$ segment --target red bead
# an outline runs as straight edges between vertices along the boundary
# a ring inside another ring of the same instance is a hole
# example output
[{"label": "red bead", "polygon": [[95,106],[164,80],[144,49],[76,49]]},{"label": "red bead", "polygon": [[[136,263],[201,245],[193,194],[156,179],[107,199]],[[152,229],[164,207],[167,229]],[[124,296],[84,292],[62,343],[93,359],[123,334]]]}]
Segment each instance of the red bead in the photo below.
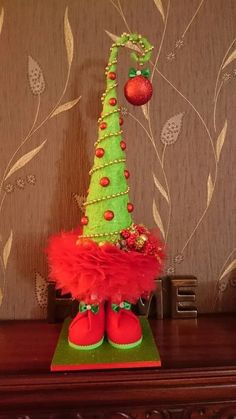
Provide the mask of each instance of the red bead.
[{"label": "red bead", "polygon": [[113,211],[109,210],[105,211],[104,215],[104,219],[108,221],[112,220],[114,218],[114,214]]},{"label": "red bead", "polygon": [[110,181],[108,177],[105,177],[101,178],[99,183],[100,183],[101,186],[105,187],[109,185],[110,183]]},{"label": "red bead", "polygon": [[107,123],[106,122],[102,122],[100,125],[100,129],[103,130],[107,128]]},{"label": "red bead", "polygon": [[124,170],[124,175],[127,180],[130,176],[130,174],[128,170]]},{"label": "red bead", "polygon": [[126,144],[123,140],[121,141],[120,142],[120,146],[122,150],[125,150],[126,148]]},{"label": "red bead", "polygon": [[95,152],[96,157],[100,158],[103,157],[104,153],[105,155],[105,150],[102,148],[97,148]]},{"label": "red bead", "polygon": [[115,80],[116,78],[116,73],[114,72],[109,72],[107,76],[110,80]]},{"label": "red bead", "polygon": [[109,99],[109,103],[111,106],[115,106],[117,103],[117,102],[116,98],[111,98]]},{"label": "red bead", "polygon": [[119,124],[122,125],[123,125],[124,121],[124,120],[121,116],[119,119]]},{"label": "red bead", "polygon": [[81,219],[81,224],[83,225],[87,225],[88,223],[88,217],[87,216],[83,216]]},{"label": "red bead", "polygon": [[127,206],[128,213],[129,212],[133,212],[134,208],[134,205],[132,203],[128,203]]}]

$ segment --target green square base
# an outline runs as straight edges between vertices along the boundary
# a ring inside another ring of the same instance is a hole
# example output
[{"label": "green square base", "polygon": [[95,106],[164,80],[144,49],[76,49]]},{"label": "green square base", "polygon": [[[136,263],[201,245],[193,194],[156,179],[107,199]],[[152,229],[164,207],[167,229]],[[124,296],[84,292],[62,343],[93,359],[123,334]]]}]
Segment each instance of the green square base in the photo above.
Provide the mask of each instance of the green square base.
[{"label": "green square base", "polygon": [[71,319],[69,318],[65,319],[62,328],[54,355],[51,364],[51,371],[68,371],[91,370],[110,369],[133,368],[160,367],[161,365],[160,355],[156,346],[148,320],[144,317],[140,317],[140,321],[142,326],[143,338],[142,343],[137,347],[130,349],[118,349],[111,346],[106,339],[100,347],[92,350],[79,350],[71,348],[68,343],[68,329]]}]

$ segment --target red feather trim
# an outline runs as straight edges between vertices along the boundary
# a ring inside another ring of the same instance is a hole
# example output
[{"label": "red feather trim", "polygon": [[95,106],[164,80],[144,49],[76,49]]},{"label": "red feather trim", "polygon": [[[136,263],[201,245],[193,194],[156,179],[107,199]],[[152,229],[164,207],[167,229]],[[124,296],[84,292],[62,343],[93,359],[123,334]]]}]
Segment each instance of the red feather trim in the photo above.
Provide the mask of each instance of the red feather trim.
[{"label": "red feather trim", "polygon": [[50,277],[56,284],[56,288],[61,289],[63,293],[70,293],[73,297],[90,303],[94,303],[109,299],[116,303],[126,300],[134,304],[140,296],[147,296],[155,287],[154,279],[160,275],[162,268],[162,254],[158,261],[154,256],[147,255],[134,251],[125,251],[120,249],[115,245],[110,243],[106,243],[101,246],[89,239],[80,239],[78,244],[78,235],[73,232],[58,235],[51,238],[47,250],[48,258],[50,269]]}]

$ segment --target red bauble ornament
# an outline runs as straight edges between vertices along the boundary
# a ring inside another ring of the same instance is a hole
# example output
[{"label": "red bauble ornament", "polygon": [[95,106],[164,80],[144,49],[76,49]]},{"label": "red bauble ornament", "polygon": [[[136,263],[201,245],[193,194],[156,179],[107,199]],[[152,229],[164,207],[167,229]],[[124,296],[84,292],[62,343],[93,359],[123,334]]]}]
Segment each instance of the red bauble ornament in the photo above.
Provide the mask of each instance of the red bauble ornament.
[{"label": "red bauble ornament", "polygon": [[83,225],[87,225],[88,223],[88,217],[87,216],[83,216],[81,219],[81,224]]},{"label": "red bauble ornament", "polygon": [[120,142],[120,146],[122,150],[125,150],[126,148],[126,144],[123,140],[121,141]]},{"label": "red bauble ornament", "polygon": [[105,155],[105,150],[102,148],[97,148],[95,152],[96,157],[100,158],[103,157],[104,153]]},{"label": "red bauble ornament", "polygon": [[112,212],[114,211],[108,210],[104,212],[104,219],[108,221],[112,220],[114,217],[114,213]]},{"label": "red bauble ornament", "polygon": [[108,177],[104,177],[100,179],[100,185],[104,187],[108,186],[110,183],[110,181]]},{"label": "red bauble ornament", "polygon": [[124,93],[127,100],[130,103],[137,106],[143,105],[149,101],[151,99],[153,91],[152,85],[150,81],[145,77],[141,75],[140,75],[129,79],[125,85],[124,89]]},{"label": "red bauble ornament", "polygon": [[107,128],[107,123],[106,122],[102,122],[100,125],[100,129],[103,130]]},{"label": "red bauble ornament", "polygon": [[133,212],[134,208],[134,205],[132,203],[128,203],[127,206],[128,213],[129,212]]},{"label": "red bauble ornament", "polygon": [[114,72],[109,72],[107,75],[107,77],[111,80],[115,80],[116,78],[116,73]]},{"label": "red bauble ornament", "polygon": [[124,171],[124,175],[127,180],[130,176],[130,175],[129,171],[125,169]]},{"label": "red bauble ornament", "polygon": [[111,106],[115,106],[117,103],[117,102],[116,98],[111,98],[109,99],[109,103]]}]

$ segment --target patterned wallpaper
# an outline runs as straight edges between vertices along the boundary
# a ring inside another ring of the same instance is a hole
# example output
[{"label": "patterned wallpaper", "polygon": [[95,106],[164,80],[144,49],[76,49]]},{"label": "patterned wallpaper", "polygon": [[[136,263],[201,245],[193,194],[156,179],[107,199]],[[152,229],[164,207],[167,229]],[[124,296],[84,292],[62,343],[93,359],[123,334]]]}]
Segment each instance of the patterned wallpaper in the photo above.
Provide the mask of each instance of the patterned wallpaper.
[{"label": "patterned wallpaper", "polygon": [[199,281],[198,292],[198,307],[201,312],[235,310],[236,294],[235,195],[235,97],[234,93],[236,76],[236,3],[232,0],[110,0],[50,1],[30,0],[4,1],[0,4],[0,52],[2,60],[0,83],[2,93],[0,107],[1,140],[0,171],[0,318],[37,318],[45,316],[47,301],[46,286],[47,268],[44,250],[48,235],[77,225],[81,216],[82,203],[89,184],[88,172],[93,160],[93,144],[96,137],[97,119],[101,110],[100,97],[104,87],[104,70],[111,44],[123,32],[137,32],[147,37],[155,48],[150,68],[154,94],[148,105],[136,108],[126,102],[121,89],[128,77],[129,68],[133,65],[129,55],[136,46],[129,44],[119,55],[119,96],[125,118],[124,130],[127,137],[131,194],[135,207],[134,219],[158,229],[167,247],[166,274],[196,275]]}]

